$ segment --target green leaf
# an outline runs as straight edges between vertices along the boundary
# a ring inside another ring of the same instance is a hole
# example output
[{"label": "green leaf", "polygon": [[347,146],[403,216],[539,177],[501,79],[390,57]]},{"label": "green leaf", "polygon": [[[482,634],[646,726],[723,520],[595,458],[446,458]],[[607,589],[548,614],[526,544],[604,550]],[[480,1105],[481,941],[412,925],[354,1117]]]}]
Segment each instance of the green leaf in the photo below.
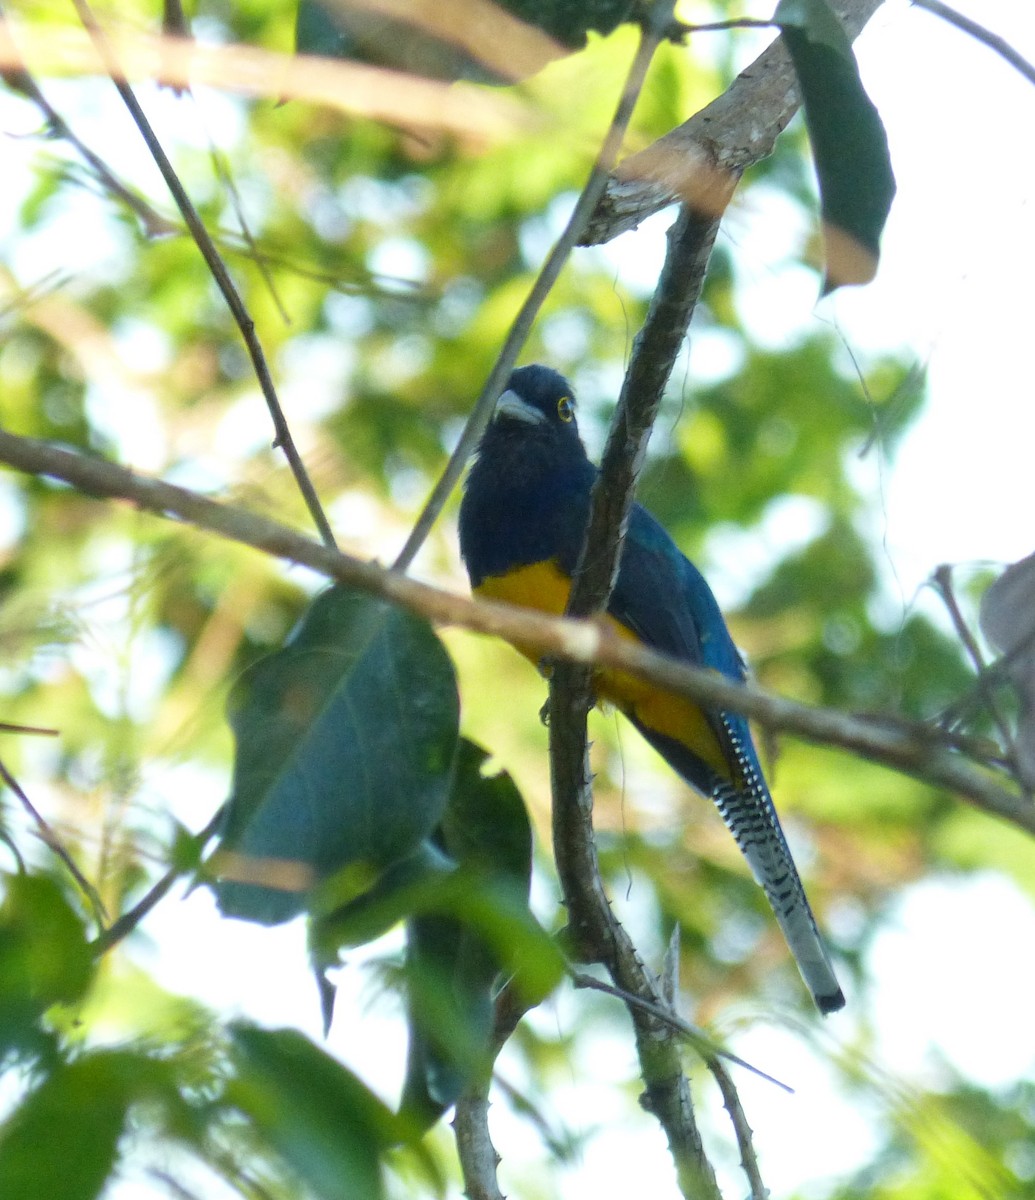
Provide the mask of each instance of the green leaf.
[{"label": "green leaf", "polygon": [[39,1017],[55,1003],[75,1003],[84,995],[92,979],[94,962],[80,918],[71,906],[56,882],[45,876],[21,875],[6,878],[4,899],[0,909],[0,1053],[5,1045],[25,1047],[37,1040]]},{"label": "green leaf", "polygon": [[879,257],[879,241],[896,190],[885,131],[877,110],[863,88],[851,44],[828,0],[780,0],[773,19],[781,30],[801,87],[804,115],[811,142],[820,191],[826,253],[824,292],[842,285],[867,283],[875,276]]},{"label": "green leaf", "polygon": [[24,1100],[0,1131],[0,1196],[14,1200],[90,1200],[99,1195],[113,1169],[132,1094],[131,1081],[124,1070],[128,1056],[118,1052],[99,1052],[53,1072]]},{"label": "green leaf", "polygon": [[[449,907],[444,886],[438,890],[445,914],[416,917],[407,924],[407,1006],[409,1042],[402,1110],[424,1128],[432,1124],[457,1098],[474,1073],[487,1067],[494,1020],[493,986],[504,965],[513,967],[515,949],[526,942],[525,927],[534,929],[541,939],[530,957],[554,963],[556,951],[526,910],[531,874],[531,828],[521,795],[508,774],[484,775],[487,753],[473,742],[461,738],[453,791],[439,832],[443,845],[461,866],[457,877],[450,881],[455,898]],[[455,883],[465,875],[473,881],[461,894]],[[548,988],[556,981],[551,973]]]},{"label": "green leaf", "polygon": [[490,775],[484,774],[489,753],[469,739],[462,738],[459,743],[453,789],[442,822],[442,835],[446,849],[459,862],[480,867],[495,876],[514,880],[527,897],[531,879],[532,855],[532,835],[526,808],[520,792],[509,775],[503,771]]},{"label": "green leaf", "polygon": [[424,916],[407,923],[406,983],[409,1038],[406,1074],[400,1110],[422,1128],[429,1127],[458,1097],[473,1073],[487,1067],[494,1015],[492,986],[498,972],[498,962],[481,939],[465,928],[462,922],[450,917]]},{"label": "green leaf", "polygon": [[335,586],[316,598],[286,648],[254,664],[230,695],[230,720],[237,742],[233,785],[220,847],[212,863],[219,878],[215,887],[222,912],[265,923],[277,923],[304,910],[311,885],[350,864],[365,865],[375,872],[412,853],[437,825],[449,796],[457,736],[459,703],[452,663],[429,623],[386,603]]},{"label": "green leaf", "polygon": [[400,1140],[401,1128],[394,1115],[351,1071],[294,1029],[264,1030],[242,1023],[232,1026],[234,1075],[228,1085],[225,1098],[238,1109],[314,1192],[327,1200],[355,1197],[370,1200],[382,1196],[381,1158],[388,1148]]}]

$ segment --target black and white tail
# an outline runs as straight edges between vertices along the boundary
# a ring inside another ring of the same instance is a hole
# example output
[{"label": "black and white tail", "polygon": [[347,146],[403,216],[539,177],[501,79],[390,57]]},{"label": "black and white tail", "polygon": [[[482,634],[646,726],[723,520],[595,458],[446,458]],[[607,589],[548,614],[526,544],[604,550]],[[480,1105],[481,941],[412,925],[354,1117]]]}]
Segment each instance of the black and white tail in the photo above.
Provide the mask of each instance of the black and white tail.
[{"label": "black and white tail", "polygon": [[831,965],[766,784],[762,777],[753,754],[724,713],[720,717],[737,759],[737,783],[721,783],[712,790],[712,797],[769,901],[804,980],[821,1012],[830,1013],[843,1007],[845,999]]}]

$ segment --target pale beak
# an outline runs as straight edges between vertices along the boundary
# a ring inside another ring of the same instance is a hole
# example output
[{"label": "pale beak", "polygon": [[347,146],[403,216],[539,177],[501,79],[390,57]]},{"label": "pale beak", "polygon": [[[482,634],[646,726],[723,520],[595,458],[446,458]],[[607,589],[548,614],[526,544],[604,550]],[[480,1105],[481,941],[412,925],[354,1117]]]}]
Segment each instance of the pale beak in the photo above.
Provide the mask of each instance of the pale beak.
[{"label": "pale beak", "polygon": [[499,396],[492,420],[497,420],[501,417],[506,417],[521,421],[528,424],[536,424],[543,423],[546,419],[545,415],[538,409],[526,402],[513,389],[508,389]]}]

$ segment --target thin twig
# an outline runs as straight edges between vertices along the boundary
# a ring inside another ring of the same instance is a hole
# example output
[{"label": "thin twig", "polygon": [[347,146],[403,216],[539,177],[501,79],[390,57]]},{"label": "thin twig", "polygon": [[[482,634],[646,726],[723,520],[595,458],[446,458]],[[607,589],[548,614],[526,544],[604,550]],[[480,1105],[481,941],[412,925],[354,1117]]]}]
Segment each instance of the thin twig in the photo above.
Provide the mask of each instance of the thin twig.
[{"label": "thin twig", "polygon": [[242,335],[270,413],[275,432],[274,445],[284,452],[307,507],[325,545],[333,548],[335,541],[330,526],[294,441],[282,409],[254,323],[218,251],[147,118],[87,0],[73,0],[77,13],[90,36],[112,80],[158,167]]},{"label": "thin twig", "polygon": [[938,0],[912,0],[913,6],[926,10],[958,28],[999,55],[1019,72],[1030,82],[1035,84],[1035,66],[1025,58],[1000,36]]},{"label": "thin twig", "polygon": [[669,32],[670,38],[680,38],[697,33],[706,32],[729,31],[740,29],[768,29],[776,27],[775,22],[771,19],[766,19],[742,17],[701,23],[689,23],[677,22]]},{"label": "thin twig", "polygon": [[588,974],[572,971],[569,976],[574,987],[599,991],[619,999],[628,1005],[637,1007],[657,1018],[692,1044],[706,1062],[711,1058],[721,1058],[741,1067],[769,1083],[773,1084],[788,1094],[794,1094],[794,1088],[743,1059],[720,1045],[706,1031],[682,1018],[667,1003],[659,1003],[627,991]]},{"label": "thin twig", "polygon": [[952,581],[952,565],[944,564],[935,569],[933,583],[945,606],[959,638],[972,662],[976,673],[976,686],[1000,734],[1005,752],[1010,761],[1015,764],[1016,750],[1010,726],[997,701],[983,654],[965,620],[956,599]]},{"label": "thin twig", "polygon": [[752,1132],[732,1078],[718,1058],[706,1059],[706,1064],[715,1079],[723,1097],[723,1101],[732,1122],[741,1156],[741,1162],[751,1190],[751,1200],[770,1200],[770,1193],[763,1183],[752,1139]]},{"label": "thin twig", "polygon": [[[185,870],[177,865],[169,869],[130,910],[123,914],[109,927],[101,932],[91,944],[91,948],[96,956],[104,954],[136,928],[139,924],[167,894],[179,878],[185,874]],[[224,814],[221,806],[211,820],[193,839],[200,851],[220,828]]]},{"label": "thin twig", "polygon": [[601,196],[615,162],[652,58],[660,42],[659,35],[645,33],[640,40],[611,123],[591,172],[565,227],[546,259],[533,286],[513,322],[494,365],[445,468],[395,562],[394,569],[403,573],[408,569],[445,505],[491,416],[494,407],[525,343],[538,314],[584,230]]},{"label": "thin twig", "polygon": [[1035,806],[1025,797],[1002,786],[996,774],[982,770],[947,750],[941,732],[935,727],[902,729],[879,717],[865,718],[835,710],[809,706],[729,680],[711,671],[691,667],[613,634],[598,622],[560,618],[506,604],[470,599],[323,546],[294,529],[173,484],[139,475],[106,460],[0,430],[0,461],[28,474],[58,479],[92,497],[124,500],[161,517],[170,518],[311,569],[333,580],[401,606],[439,624],[456,626],[535,648],[545,657],[617,669],[709,706],[741,712],[768,729],[790,733],[812,742],[835,746],[961,796],[979,808],[1035,835]]},{"label": "thin twig", "polygon": [[53,133],[71,146],[87,164],[103,187],[139,217],[149,238],[178,232],[177,227],[119,179],[112,169],[88,146],[78,137],[64,118],[51,104],[26,67],[10,32],[11,26],[3,6],[0,6],[0,59],[9,65],[3,74],[7,83],[27,97],[40,111]]},{"label": "thin twig", "polygon": [[2,761],[0,761],[0,778],[15,795],[34,822],[41,840],[62,862],[87,900],[99,927],[103,929],[106,915],[104,905],[96,888],[89,882],[57,835],[46,820],[33,804],[18,782]]},{"label": "thin twig", "polygon": [[51,728],[40,727],[0,722],[0,732],[7,733],[14,733],[41,736],[54,737],[59,736],[59,731]]}]

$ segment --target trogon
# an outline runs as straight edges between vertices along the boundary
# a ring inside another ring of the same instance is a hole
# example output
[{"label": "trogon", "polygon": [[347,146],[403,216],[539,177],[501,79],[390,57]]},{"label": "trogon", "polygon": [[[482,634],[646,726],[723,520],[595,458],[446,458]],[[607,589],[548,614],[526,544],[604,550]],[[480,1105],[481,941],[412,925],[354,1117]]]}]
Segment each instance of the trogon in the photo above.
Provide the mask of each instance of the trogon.
[{"label": "trogon", "polygon": [[[555,614],[563,614],[589,517],[591,491],[597,475],[578,434],[572,390],[560,373],[539,364],[514,370],[481,440],[465,486],[459,521],[461,550],[475,594]],[[599,670],[593,680],[597,697],[617,706],[685,781],[715,802],[768,899],[815,1002],[824,1014],[841,1008],[844,1001],[774,807],[746,719],[738,713],[708,708],[620,672]],[[659,523],[638,503],[632,509],[607,618],[622,635],[692,665],[710,668],[733,680],[743,681],[746,669],[708,584]]]}]

